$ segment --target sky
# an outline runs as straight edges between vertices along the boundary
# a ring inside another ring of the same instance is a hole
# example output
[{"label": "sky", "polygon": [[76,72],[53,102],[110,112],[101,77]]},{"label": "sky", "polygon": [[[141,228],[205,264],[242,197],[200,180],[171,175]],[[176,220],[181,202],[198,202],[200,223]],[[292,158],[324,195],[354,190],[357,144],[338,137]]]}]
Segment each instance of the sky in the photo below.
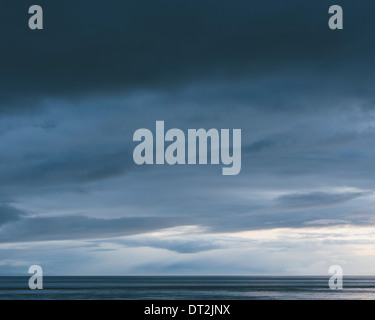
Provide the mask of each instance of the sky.
[{"label": "sky", "polygon": [[[330,265],[342,265],[345,274],[375,274],[375,84],[374,2],[368,0],[331,2],[326,0],[308,1],[191,0],[61,1],[7,1],[2,2],[0,25],[0,275],[26,275],[30,265],[41,265],[45,275],[280,275],[327,274]],[[133,133],[141,127],[155,131],[155,121],[165,121],[166,129],[242,129],[242,171],[236,176],[222,176],[221,165],[136,165],[133,160]],[[28,7],[39,4],[44,11],[44,30],[29,30]],[[328,8],[334,4],[342,5],[344,13],[344,30],[330,30]]]}]

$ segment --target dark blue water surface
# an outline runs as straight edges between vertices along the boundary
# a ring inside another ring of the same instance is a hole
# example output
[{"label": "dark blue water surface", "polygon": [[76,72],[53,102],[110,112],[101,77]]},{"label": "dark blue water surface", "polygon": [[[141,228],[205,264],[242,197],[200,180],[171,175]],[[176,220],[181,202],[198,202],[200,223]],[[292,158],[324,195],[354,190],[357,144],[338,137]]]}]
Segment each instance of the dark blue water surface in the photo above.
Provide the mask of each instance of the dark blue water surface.
[{"label": "dark blue water surface", "polygon": [[137,300],[152,299],[170,299],[205,300],[209,299],[218,300],[243,299],[247,300],[260,299],[301,299],[305,300],[318,299],[375,299],[375,277],[344,277],[344,290],[331,290],[328,285],[328,277],[312,277],[234,276],[122,276],[104,277],[100,276],[88,277],[69,277],[52,276],[44,277],[43,290],[30,290],[28,286],[29,277],[0,277],[0,299],[106,299],[133,299]]}]

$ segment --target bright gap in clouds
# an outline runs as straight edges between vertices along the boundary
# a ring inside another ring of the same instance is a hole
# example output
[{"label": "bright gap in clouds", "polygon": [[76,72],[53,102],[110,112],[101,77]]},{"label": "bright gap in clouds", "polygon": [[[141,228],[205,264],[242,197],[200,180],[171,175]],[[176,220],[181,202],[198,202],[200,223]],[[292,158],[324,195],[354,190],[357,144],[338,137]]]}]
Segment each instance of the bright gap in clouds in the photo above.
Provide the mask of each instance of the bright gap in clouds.
[{"label": "bright gap in clouds", "polygon": [[367,275],[375,273],[375,227],[349,226],[350,225],[317,227],[273,229],[227,233],[210,233],[208,229],[197,225],[172,228],[130,236],[114,238],[73,241],[69,240],[60,241],[1,244],[0,251],[9,257],[0,267],[5,270],[11,268],[21,273],[30,264],[37,262],[44,266],[45,275],[193,275],[328,275],[328,267],[333,264],[341,264],[345,274]]}]

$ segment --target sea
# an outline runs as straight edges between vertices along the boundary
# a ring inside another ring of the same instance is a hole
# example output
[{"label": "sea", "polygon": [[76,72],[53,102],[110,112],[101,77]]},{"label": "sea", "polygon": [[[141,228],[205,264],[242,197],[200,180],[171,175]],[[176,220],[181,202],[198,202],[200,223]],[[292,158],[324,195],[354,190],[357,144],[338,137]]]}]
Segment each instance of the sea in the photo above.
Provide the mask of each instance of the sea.
[{"label": "sea", "polygon": [[17,276],[0,276],[0,300],[80,300],[343,300],[360,300],[375,299],[375,277],[362,276],[350,276],[344,277],[342,290],[331,290],[328,285],[329,277],[311,276],[44,276],[43,281],[43,290],[30,290],[28,286],[29,277]]}]

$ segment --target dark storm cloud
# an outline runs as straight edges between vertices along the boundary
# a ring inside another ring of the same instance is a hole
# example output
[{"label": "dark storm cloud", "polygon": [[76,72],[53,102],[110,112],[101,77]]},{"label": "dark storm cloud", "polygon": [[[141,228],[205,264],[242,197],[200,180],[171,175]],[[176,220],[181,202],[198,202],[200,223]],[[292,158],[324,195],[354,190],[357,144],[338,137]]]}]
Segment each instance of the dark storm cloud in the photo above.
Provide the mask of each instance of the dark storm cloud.
[{"label": "dark storm cloud", "polygon": [[0,204],[0,226],[9,222],[17,221],[19,219],[23,216],[26,214],[20,210],[19,210],[8,205],[2,204]]},{"label": "dark storm cloud", "polygon": [[370,212],[365,216],[361,216],[357,217],[341,208],[343,212],[339,212],[324,210],[307,210],[285,211],[280,210],[276,213],[266,214],[252,214],[237,216],[232,214],[230,218],[221,217],[217,218],[201,217],[200,222],[210,226],[210,230],[214,233],[227,232],[235,232],[272,229],[279,228],[290,228],[295,229],[309,227],[316,227],[320,228],[328,225],[332,226],[343,225],[369,226],[375,224],[371,220],[372,212]]},{"label": "dark storm cloud", "polygon": [[263,140],[257,141],[247,146],[244,146],[241,150],[245,153],[256,153],[273,146],[275,145],[275,142],[270,140],[265,139]]},{"label": "dark storm cloud", "polygon": [[309,193],[301,193],[284,195],[278,198],[277,200],[281,205],[289,208],[312,207],[327,206],[334,205],[342,203],[364,196],[369,195],[369,192],[351,192],[337,193],[315,192]]},{"label": "dark storm cloud", "polygon": [[221,248],[222,246],[214,242],[200,239],[169,239],[147,238],[141,239],[128,239],[122,240],[118,243],[124,244],[128,246],[140,247],[145,246],[156,248],[166,249],[172,251],[185,254],[191,253],[195,253],[217,249]]},{"label": "dark storm cloud", "polygon": [[106,179],[126,173],[133,165],[131,161],[132,159],[131,153],[127,150],[108,152],[101,152],[92,150],[88,152],[81,152],[52,155],[44,153],[30,158],[23,162],[14,164],[8,164],[0,173],[1,180],[6,184],[8,188],[15,186],[20,187],[35,187],[39,188],[69,185],[74,185]]},{"label": "dark storm cloud", "polygon": [[85,217],[85,216],[76,215],[74,216],[43,217],[30,217],[21,219],[18,221],[4,225],[0,232],[0,242],[46,241],[57,240],[82,239],[92,239],[121,236],[147,232],[175,226],[182,223],[180,219],[169,219],[153,217],[140,217],[112,219],[102,219]]},{"label": "dark storm cloud", "polygon": [[[315,74],[311,86],[324,88],[316,79],[325,77],[328,90],[333,90],[337,93],[358,92],[369,95],[373,87],[369,84],[362,86],[373,75],[374,67],[373,59],[374,45],[371,39],[373,22],[371,12],[375,11],[374,1],[362,1],[358,3],[350,1],[340,1],[345,13],[345,31],[335,32],[328,29],[328,8],[332,3],[325,1],[304,2],[293,0],[287,2],[273,1],[228,1],[194,0],[184,1],[166,0],[92,1],[49,1],[41,0],[37,3],[44,8],[45,29],[41,31],[30,31],[27,26],[29,1],[5,2],[2,6],[0,24],[2,39],[1,49],[2,55],[0,81],[2,92],[0,102],[3,110],[14,111],[16,106],[29,109],[46,97],[61,97],[85,94],[95,94],[142,87],[164,88],[169,90],[179,84],[201,80],[256,78],[275,73],[291,76],[301,74],[300,67],[308,68]],[[342,77],[350,73],[351,77]]]}]

